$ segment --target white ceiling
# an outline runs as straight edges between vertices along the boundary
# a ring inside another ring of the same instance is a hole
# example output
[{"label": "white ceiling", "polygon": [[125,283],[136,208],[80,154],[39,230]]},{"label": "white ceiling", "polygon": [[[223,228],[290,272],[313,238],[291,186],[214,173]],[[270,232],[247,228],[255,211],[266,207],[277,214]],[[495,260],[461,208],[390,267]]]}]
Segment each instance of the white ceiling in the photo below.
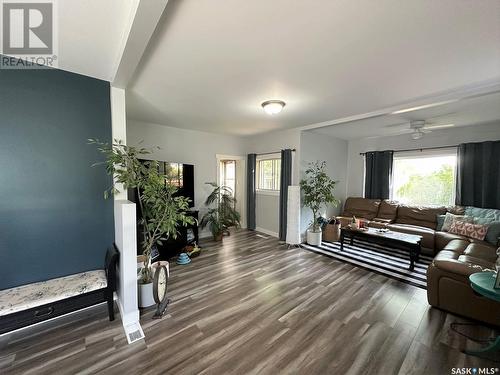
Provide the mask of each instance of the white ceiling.
[{"label": "white ceiling", "polygon": [[127,31],[137,4],[137,0],[80,0],[76,1],[60,0],[57,3],[58,36],[59,43],[58,54],[58,67],[61,69],[105,80],[112,81],[116,71],[124,44]]},{"label": "white ceiling", "polygon": [[[362,0],[344,1],[322,0],[311,1],[267,0],[170,0],[127,93],[128,118],[176,127],[243,135],[302,126],[372,111],[449,90],[500,80],[500,0],[471,1],[467,0]],[[259,103],[269,99],[283,99],[287,104],[282,114],[272,117],[263,112]]]},{"label": "white ceiling", "polygon": [[[324,134],[347,140],[359,138],[396,135],[410,133],[410,121],[415,120],[425,120],[430,130],[451,131],[456,127],[471,126],[490,123],[496,123],[500,129],[500,93],[493,94],[462,100],[430,108],[420,109],[398,114],[391,114],[328,126],[315,129],[314,131]],[[453,124],[453,127],[442,127],[440,126]]]}]

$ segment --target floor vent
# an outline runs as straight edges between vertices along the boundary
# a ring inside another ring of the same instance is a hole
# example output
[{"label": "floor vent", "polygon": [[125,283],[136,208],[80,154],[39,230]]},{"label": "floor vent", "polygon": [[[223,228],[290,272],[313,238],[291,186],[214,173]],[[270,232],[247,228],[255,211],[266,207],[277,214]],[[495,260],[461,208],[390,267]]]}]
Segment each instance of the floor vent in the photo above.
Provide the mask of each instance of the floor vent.
[{"label": "floor vent", "polygon": [[125,327],[127,338],[129,344],[133,343],[144,338],[144,333],[141,327],[138,323],[134,323]]}]

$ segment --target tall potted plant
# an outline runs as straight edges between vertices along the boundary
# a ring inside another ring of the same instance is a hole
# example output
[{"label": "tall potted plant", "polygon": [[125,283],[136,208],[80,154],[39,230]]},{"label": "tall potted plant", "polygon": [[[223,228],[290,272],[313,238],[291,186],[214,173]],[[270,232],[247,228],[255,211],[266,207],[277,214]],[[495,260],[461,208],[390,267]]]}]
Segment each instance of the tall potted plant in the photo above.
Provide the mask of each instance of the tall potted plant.
[{"label": "tall potted plant", "polygon": [[307,243],[313,245],[319,246],[321,243],[322,233],[321,226],[318,221],[319,214],[322,207],[328,204],[335,206],[339,205],[339,201],[334,197],[333,193],[336,183],[325,173],[326,161],[318,162],[310,163],[305,172],[305,178],[300,181],[300,185],[303,197],[303,204],[311,209],[313,214],[313,220],[307,232]]},{"label": "tall potted plant", "polygon": [[209,207],[207,213],[202,218],[200,224],[201,228],[208,226],[213,236],[215,241],[222,241],[223,233],[228,232],[228,228],[233,226],[240,227],[240,214],[235,209],[236,200],[233,195],[232,189],[226,186],[219,186],[215,183],[209,181],[207,184],[214,188],[205,201],[205,205]]},{"label": "tall potted plant", "polygon": [[[177,238],[177,227],[181,225],[186,226],[194,223],[194,218],[186,215],[189,205],[189,198],[174,195],[178,189],[168,181],[167,175],[160,175],[157,161],[140,162],[140,157],[151,153],[148,149],[124,145],[121,141],[116,141],[110,145],[95,139],[89,139],[89,143],[97,146],[98,150],[104,154],[106,158],[105,162],[93,164],[96,165],[105,164],[107,173],[113,177],[117,183],[123,184],[124,189],[135,189],[137,194],[139,204],[142,215],[138,222],[142,232],[142,257],[144,264],[141,270],[139,282],[139,303],[142,308],[154,304],[152,283],[153,279],[151,254],[153,247],[170,237]],[[104,192],[104,199],[119,192],[114,186]]]}]

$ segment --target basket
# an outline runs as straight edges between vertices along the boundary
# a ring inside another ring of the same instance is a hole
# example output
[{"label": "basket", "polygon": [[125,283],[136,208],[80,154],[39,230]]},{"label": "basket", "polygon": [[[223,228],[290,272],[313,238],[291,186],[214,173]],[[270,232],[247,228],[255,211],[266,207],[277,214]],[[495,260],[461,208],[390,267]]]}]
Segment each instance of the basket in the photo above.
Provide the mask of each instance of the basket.
[{"label": "basket", "polygon": [[324,241],[331,242],[335,242],[339,241],[340,237],[340,224],[327,224],[323,230],[322,240]]}]

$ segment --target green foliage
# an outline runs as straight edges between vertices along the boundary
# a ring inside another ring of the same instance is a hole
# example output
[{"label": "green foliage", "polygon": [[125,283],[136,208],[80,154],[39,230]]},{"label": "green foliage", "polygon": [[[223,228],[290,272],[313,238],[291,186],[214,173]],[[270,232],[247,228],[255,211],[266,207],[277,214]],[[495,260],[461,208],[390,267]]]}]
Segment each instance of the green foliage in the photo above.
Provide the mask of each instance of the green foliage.
[{"label": "green foliage", "polygon": [[318,221],[319,212],[322,206],[329,204],[336,206],[341,202],[334,197],[333,193],[336,183],[325,173],[326,161],[318,162],[310,163],[305,172],[306,177],[300,181],[300,185],[303,197],[303,204],[311,209],[313,213],[313,220],[311,224],[314,232],[318,232],[320,228]]},{"label": "green foliage", "polygon": [[[151,153],[150,150],[125,145],[120,141],[116,141],[112,144],[104,143],[96,139],[89,139],[89,143],[97,145],[97,149],[104,154],[106,158],[105,162],[93,165],[105,165],[107,173],[113,177],[115,182],[123,184],[125,189],[136,189],[142,216],[139,222],[143,232],[142,251],[147,260],[142,272],[142,283],[152,282],[151,266],[151,251],[154,245],[160,244],[170,236],[176,238],[178,224],[185,226],[194,223],[194,218],[186,215],[189,205],[189,198],[183,197],[173,197],[178,189],[171,184],[167,178],[159,173],[157,161],[141,162],[140,157]],[[105,199],[111,194],[120,193],[114,186],[105,191]]]},{"label": "green foliage", "polygon": [[405,203],[412,204],[439,205],[448,205],[454,203],[449,201],[453,195],[454,183],[454,175],[452,166],[448,165],[443,165],[440,169],[429,174],[424,175],[420,174],[413,174],[409,176],[408,182],[400,187],[397,191],[398,197],[405,198]]},{"label": "green foliage", "polygon": [[207,224],[214,237],[228,230],[228,228],[233,226],[240,227],[240,214],[235,209],[236,200],[233,196],[232,189],[226,186],[219,186],[215,183],[211,182],[207,182],[207,184],[214,188],[204,203],[209,208],[207,212],[203,217],[200,223],[201,228],[205,228]]}]

